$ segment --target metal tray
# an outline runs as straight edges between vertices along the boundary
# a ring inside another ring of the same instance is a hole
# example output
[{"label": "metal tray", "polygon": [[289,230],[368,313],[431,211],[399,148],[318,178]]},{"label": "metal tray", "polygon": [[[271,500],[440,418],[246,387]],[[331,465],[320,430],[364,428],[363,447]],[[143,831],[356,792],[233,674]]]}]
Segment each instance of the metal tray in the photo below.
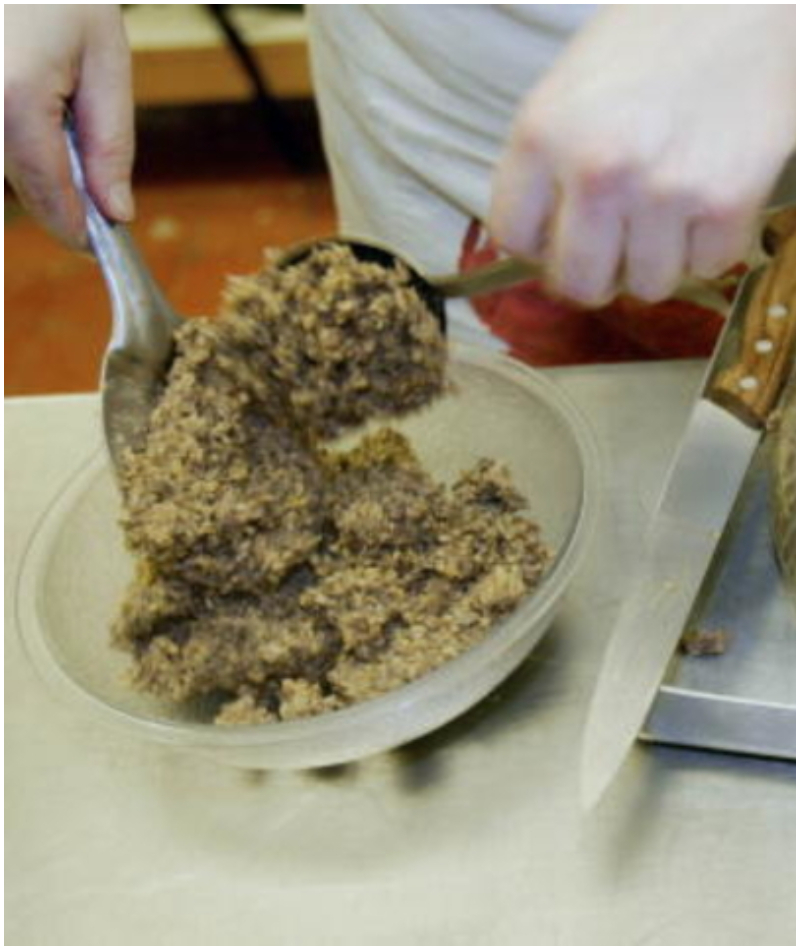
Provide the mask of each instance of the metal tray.
[{"label": "metal tray", "polygon": [[677,651],[665,676],[641,735],[644,740],[788,759],[796,758],[796,711],[795,678],[796,635],[794,598],[785,585],[777,565],[770,528],[769,483],[764,447],[756,456],[686,628],[724,629],[731,636],[727,651],[719,656],[690,656]]}]

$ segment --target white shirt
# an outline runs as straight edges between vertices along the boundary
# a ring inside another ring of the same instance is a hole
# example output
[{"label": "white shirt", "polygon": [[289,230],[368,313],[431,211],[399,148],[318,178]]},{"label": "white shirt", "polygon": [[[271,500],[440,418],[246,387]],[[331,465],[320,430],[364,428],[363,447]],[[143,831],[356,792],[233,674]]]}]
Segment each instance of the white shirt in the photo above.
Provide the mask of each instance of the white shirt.
[{"label": "white shirt", "polygon": [[[492,174],[519,102],[555,60],[572,35],[597,10],[595,5],[565,4],[540,5],[308,4],[313,76],[342,233],[378,240],[398,250],[431,274],[455,270],[471,220],[485,221],[489,206]],[[468,305],[451,309],[450,318],[454,333],[485,344],[493,339]]]}]

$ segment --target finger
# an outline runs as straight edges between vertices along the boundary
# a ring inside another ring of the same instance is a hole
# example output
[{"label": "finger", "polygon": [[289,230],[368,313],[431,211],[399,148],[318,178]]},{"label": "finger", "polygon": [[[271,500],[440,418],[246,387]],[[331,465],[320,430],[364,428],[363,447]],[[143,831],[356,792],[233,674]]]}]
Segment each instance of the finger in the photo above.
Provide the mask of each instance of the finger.
[{"label": "finger", "polygon": [[660,207],[656,203],[634,209],[629,216],[626,238],[624,282],[628,291],[634,296],[646,302],[655,302],[667,299],[679,284],[686,267],[687,239],[687,224],[685,215],[680,209],[673,207]]},{"label": "finger", "polygon": [[522,257],[535,258],[540,254],[545,235],[546,225],[555,200],[555,190],[552,176],[546,164],[533,146],[523,142],[518,135],[512,138],[497,167],[494,178],[491,207],[488,224],[490,233],[495,242],[509,252]]},{"label": "finger", "polygon": [[80,141],[87,186],[93,198],[105,215],[113,220],[130,221],[134,215],[131,177],[134,154],[134,127],[130,56],[121,26],[115,20],[104,25],[102,42],[88,42],[81,66],[80,83],[73,104]]},{"label": "finger", "polygon": [[554,290],[566,297],[587,306],[596,307],[608,302],[615,294],[622,252],[624,225],[615,200],[602,196],[592,196],[574,189],[565,194],[554,219],[553,232],[549,253],[548,270]]},{"label": "finger", "polygon": [[748,252],[751,243],[757,216],[757,205],[751,207],[736,209],[708,214],[697,219],[690,226],[688,239],[687,258],[689,271],[700,278],[713,279],[744,259]]},{"label": "finger", "polygon": [[[76,248],[86,248],[85,214],[82,200],[73,183],[62,125],[63,105],[60,99],[44,102],[30,90],[26,96],[14,97],[14,103],[7,103],[5,122],[6,177],[26,209],[60,241]],[[23,112],[16,104],[17,100],[25,103]]]}]

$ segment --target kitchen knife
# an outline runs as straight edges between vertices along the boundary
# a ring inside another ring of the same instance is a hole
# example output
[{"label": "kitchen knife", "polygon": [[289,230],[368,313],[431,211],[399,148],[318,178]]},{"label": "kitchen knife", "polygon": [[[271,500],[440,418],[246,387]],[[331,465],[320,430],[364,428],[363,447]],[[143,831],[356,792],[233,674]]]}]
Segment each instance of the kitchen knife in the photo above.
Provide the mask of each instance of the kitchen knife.
[{"label": "kitchen knife", "polygon": [[612,780],[642,726],[685,625],[770,414],[778,400],[794,358],[795,322],[795,255],[794,210],[789,224],[783,211],[779,227],[769,232],[774,258],[749,273],[742,284],[714,354],[645,539],[638,574],[622,608],[603,661],[584,732],[581,769],[582,800],[587,809],[596,803]]}]

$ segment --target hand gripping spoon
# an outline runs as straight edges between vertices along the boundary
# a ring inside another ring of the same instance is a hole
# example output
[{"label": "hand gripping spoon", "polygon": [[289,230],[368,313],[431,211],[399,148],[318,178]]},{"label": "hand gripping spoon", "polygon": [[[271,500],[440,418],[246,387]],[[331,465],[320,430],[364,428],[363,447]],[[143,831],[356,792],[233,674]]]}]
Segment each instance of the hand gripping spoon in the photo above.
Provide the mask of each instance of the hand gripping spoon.
[{"label": "hand gripping spoon", "polygon": [[[287,249],[277,259],[277,267],[287,267],[300,262],[318,248],[333,245],[349,247],[357,260],[375,262],[389,269],[401,263],[409,272],[411,282],[445,331],[445,308],[447,299],[478,296],[509,288],[525,281],[544,281],[545,267],[536,261],[513,257],[505,257],[465,272],[434,276],[426,275],[408,260],[384,245],[344,236],[332,236],[298,244]],[[686,279],[670,297],[674,300],[680,299],[724,313],[730,309],[730,300],[725,293],[726,288],[737,286],[738,276],[723,275],[715,280]]]}]

